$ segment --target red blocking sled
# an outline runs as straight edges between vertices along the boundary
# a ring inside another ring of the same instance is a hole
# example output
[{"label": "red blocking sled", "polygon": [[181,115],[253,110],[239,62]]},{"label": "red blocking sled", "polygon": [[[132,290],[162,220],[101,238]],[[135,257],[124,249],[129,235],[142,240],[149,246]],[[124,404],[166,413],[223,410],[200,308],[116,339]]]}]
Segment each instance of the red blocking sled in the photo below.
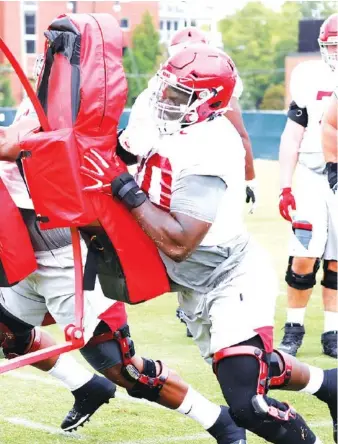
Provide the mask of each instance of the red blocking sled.
[{"label": "red blocking sled", "polygon": [[0,39],[0,47],[18,75],[35,109],[41,125],[41,131],[27,136],[20,144],[22,149],[20,158],[29,192],[31,196],[41,229],[67,227],[71,228],[75,267],[75,324],[65,328],[65,343],[15,358],[0,366],[0,374],[83,346],[83,289],[84,281],[81,254],[79,228],[91,226],[99,227],[113,247],[117,255],[125,283],[126,291],[120,298],[114,294],[110,297],[130,304],[143,302],[169,291],[169,285],[165,269],[154,244],[120,203],[102,193],[84,192],[80,168],[84,163],[84,156],[87,150],[94,148],[107,160],[111,158],[116,148],[117,126],[126,102],[127,86],[122,64],[122,34],[115,19],[110,14],[66,14],[56,18],[46,32],[45,61],[38,83],[36,96],[20,66],[2,39]]}]

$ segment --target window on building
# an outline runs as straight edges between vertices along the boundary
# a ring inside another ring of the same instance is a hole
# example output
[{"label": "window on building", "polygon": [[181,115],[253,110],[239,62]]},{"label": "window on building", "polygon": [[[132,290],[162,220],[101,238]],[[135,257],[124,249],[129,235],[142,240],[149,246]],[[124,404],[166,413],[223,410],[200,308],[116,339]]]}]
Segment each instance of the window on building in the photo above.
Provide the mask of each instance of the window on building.
[{"label": "window on building", "polygon": [[25,34],[28,35],[35,35],[36,33],[36,14],[32,12],[25,12]]},{"label": "window on building", "polygon": [[124,18],[120,20],[120,26],[122,29],[126,29],[129,28],[129,20],[126,18]]},{"label": "window on building", "polygon": [[34,40],[27,40],[26,38],[26,53],[29,54],[35,54],[36,52],[36,41]]},{"label": "window on building", "polygon": [[178,21],[174,21],[174,30],[177,31],[178,29]]},{"label": "window on building", "polygon": [[24,37],[26,53],[29,54],[36,54],[36,42],[37,40],[36,25],[37,1],[24,1],[22,4],[23,9],[24,27],[24,33],[25,31]]},{"label": "window on building", "polygon": [[68,1],[67,4],[67,8],[70,12],[75,13],[77,12],[77,1]]},{"label": "window on building", "polygon": [[164,26],[163,20],[161,20],[160,23],[160,30],[163,30]]},{"label": "window on building", "polygon": [[196,25],[196,20],[195,19],[191,19],[191,26],[195,27]]},{"label": "window on building", "polygon": [[171,22],[169,19],[167,22],[167,30],[170,31],[171,29]]}]

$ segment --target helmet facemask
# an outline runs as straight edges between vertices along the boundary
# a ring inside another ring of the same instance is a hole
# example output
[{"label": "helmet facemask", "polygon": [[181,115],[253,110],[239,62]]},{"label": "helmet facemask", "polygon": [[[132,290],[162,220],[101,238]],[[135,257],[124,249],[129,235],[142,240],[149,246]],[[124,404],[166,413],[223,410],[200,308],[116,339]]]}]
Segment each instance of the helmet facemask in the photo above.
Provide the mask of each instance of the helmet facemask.
[{"label": "helmet facemask", "polygon": [[36,58],[33,69],[33,74],[32,76],[34,81],[37,82],[42,71],[44,64],[44,54],[39,54]]},{"label": "helmet facemask", "polygon": [[318,41],[320,48],[321,55],[324,62],[328,64],[333,71],[337,68],[338,62],[338,37],[329,37],[328,41],[323,41],[319,39],[318,40]]},{"label": "helmet facemask", "polygon": [[179,83],[175,75],[163,69],[157,75],[158,81],[154,92],[150,101],[151,107],[153,111],[153,116],[160,133],[169,135],[181,130],[184,127],[197,123],[199,119],[198,108],[205,103],[211,98],[216,95],[218,91],[210,91],[207,89],[198,89],[187,85],[192,83],[191,79],[181,79]]}]

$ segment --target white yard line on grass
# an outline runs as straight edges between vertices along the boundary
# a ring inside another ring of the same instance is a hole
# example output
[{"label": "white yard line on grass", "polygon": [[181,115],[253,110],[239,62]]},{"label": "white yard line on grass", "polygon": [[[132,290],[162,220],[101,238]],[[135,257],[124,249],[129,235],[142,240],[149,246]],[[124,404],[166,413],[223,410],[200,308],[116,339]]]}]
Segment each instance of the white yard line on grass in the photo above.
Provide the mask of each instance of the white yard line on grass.
[{"label": "white yard line on grass", "polygon": [[39,423],[26,419],[18,417],[5,417],[1,416],[1,421],[4,421],[13,424],[36,430],[46,432],[55,435],[60,435],[69,438],[82,440],[84,437],[75,432],[69,433],[70,432],[65,432],[58,428]]}]

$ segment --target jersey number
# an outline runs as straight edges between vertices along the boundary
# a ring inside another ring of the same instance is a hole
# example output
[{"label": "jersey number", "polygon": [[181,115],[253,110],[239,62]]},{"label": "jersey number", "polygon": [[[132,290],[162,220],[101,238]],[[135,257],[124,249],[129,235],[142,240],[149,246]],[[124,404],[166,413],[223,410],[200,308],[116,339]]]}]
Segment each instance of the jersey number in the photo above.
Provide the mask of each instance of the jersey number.
[{"label": "jersey number", "polygon": [[157,204],[162,208],[166,210],[170,210],[171,191],[172,181],[172,170],[170,162],[168,158],[163,157],[157,153],[156,153],[144,161],[143,166],[141,163],[141,169],[144,169],[144,177],[140,188],[148,195],[151,194],[151,197],[156,201],[152,202]]},{"label": "jersey number", "polygon": [[[325,91],[318,91],[317,94],[316,100],[326,100],[331,96],[333,92]],[[322,119],[324,114],[324,111],[319,122],[320,124],[322,123]]]}]

